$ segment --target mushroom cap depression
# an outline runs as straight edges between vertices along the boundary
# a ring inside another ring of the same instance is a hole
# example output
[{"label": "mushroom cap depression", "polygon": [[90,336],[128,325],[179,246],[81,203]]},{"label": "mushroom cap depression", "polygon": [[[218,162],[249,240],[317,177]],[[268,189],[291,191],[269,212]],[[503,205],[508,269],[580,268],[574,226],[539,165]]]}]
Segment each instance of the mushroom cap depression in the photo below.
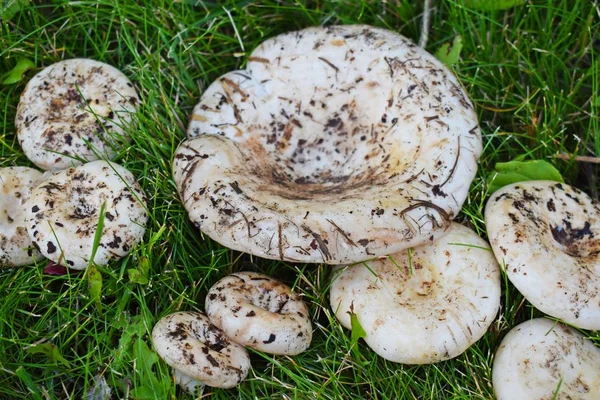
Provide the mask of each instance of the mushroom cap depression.
[{"label": "mushroom cap depression", "polygon": [[579,190],[563,183],[548,181],[529,181],[514,184],[501,188],[490,197],[485,210],[485,222],[491,245],[498,260],[505,263],[508,278],[527,300],[542,312],[584,329],[600,329],[600,204]]},{"label": "mushroom cap depression", "polygon": [[106,204],[103,230],[94,260],[96,264],[105,265],[112,259],[121,258],[130,252],[132,247],[143,238],[147,217],[145,196],[132,173],[117,164],[104,161],[95,161],[80,166],[56,172],[33,190],[27,204],[26,217],[27,229],[30,237],[45,257],[59,264],[75,269],[85,269],[89,263],[103,203]]},{"label": "mushroom cap depression", "polygon": [[117,137],[126,135],[123,127],[131,121],[131,115],[139,101],[137,93],[128,78],[121,72],[108,64],[88,59],[69,59],[51,65],[41,71],[30,80],[21,96],[17,111],[16,124],[18,139],[26,156],[39,167],[46,170],[62,169],[82,164],[81,160],[90,161],[105,157],[112,158],[116,152],[113,148]]},{"label": "mushroom cap depression", "polygon": [[25,167],[6,167],[0,169],[0,266],[20,266],[30,264],[34,261],[43,258],[41,253],[35,249],[27,232],[25,220],[26,203],[32,190],[39,182],[42,177],[42,173],[34,169]]},{"label": "mushroom cap depression", "polygon": [[496,316],[500,303],[500,269],[487,243],[472,230],[457,223],[452,223],[449,234],[433,243],[416,247],[411,252],[405,251],[393,254],[387,258],[339,269],[341,273],[334,273],[330,293],[330,304],[341,324],[351,330],[350,312],[355,313],[359,322],[366,332],[365,342],[380,356],[391,361],[408,364],[427,364],[445,360],[458,356],[484,335]]},{"label": "mushroom cap depression", "polygon": [[312,337],[312,328],[307,308],[299,295],[292,292],[290,287],[268,276],[252,272],[238,272],[225,277],[215,284],[208,292],[205,304],[207,314],[210,320],[236,342],[267,353],[276,354],[295,355],[304,351],[309,347]]},{"label": "mushroom cap depression", "polygon": [[495,356],[492,373],[492,381],[498,400],[525,400],[536,399],[577,400],[596,399],[600,398],[600,349],[578,332],[570,327],[541,318],[524,322],[512,329],[502,341]]},{"label": "mushroom cap depression", "polygon": [[250,359],[245,347],[231,341],[223,332],[211,323],[205,314],[196,312],[178,312],[166,316],[157,322],[152,332],[152,338],[155,350],[162,359],[175,370],[188,377],[213,387],[230,388],[239,384],[246,376],[250,367]]},{"label": "mushroom cap depression", "polygon": [[461,207],[477,169],[477,161],[481,152],[481,136],[473,107],[457,80],[443,64],[404,37],[387,30],[365,26],[334,26],[325,28],[315,27],[274,37],[261,44],[248,59],[247,70],[230,72],[216,80],[204,93],[191,118],[188,130],[189,139],[181,144],[174,158],[174,177],[183,203],[192,221],[206,234],[227,247],[271,259],[332,264],[352,263],[398,251],[442,236]]}]

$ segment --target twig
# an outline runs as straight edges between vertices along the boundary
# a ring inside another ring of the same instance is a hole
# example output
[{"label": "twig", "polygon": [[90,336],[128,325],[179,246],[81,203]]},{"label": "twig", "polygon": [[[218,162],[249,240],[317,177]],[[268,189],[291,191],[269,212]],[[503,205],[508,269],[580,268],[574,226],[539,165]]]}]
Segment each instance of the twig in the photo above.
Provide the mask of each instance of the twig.
[{"label": "twig", "polygon": [[423,16],[422,14],[421,32],[420,37],[418,45],[422,48],[425,48],[428,40],[429,32],[429,21],[431,5],[431,0],[425,0],[424,3]]},{"label": "twig", "polygon": [[554,157],[562,160],[566,160],[570,161],[573,160],[579,162],[583,162],[596,164],[600,164],[600,157],[586,156],[576,156],[571,154],[563,153],[557,153]]}]

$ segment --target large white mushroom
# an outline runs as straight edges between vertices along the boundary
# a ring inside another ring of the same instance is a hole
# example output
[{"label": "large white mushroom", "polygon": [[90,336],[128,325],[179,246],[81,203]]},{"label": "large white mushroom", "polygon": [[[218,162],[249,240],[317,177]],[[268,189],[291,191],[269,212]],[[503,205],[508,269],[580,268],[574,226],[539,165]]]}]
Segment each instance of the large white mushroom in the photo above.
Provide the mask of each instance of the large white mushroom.
[{"label": "large white mushroom", "polygon": [[485,208],[485,222],[491,245],[498,260],[504,263],[507,276],[528,301],[544,313],[585,329],[600,329],[600,204],[579,190],[563,183],[548,181],[527,181],[506,186],[493,194]]},{"label": "large white mushroom", "polygon": [[529,400],[533,399],[554,400],[589,400],[600,399],[600,349],[580,333],[570,327],[542,318],[524,322],[512,329],[502,341],[494,359],[492,375],[493,384],[498,400]]},{"label": "large white mushroom", "polygon": [[174,157],[174,177],[180,196],[191,220],[207,235],[230,248],[273,259],[334,264],[351,263],[394,252],[434,240],[443,235],[461,207],[476,171],[481,148],[481,139],[476,116],[471,103],[457,80],[442,63],[404,37],[390,31],[369,26],[353,25],[310,28],[277,36],[262,43],[250,56],[245,70],[231,72],[217,79],[204,93],[192,115],[188,130],[189,139],[181,144]]},{"label": "large white mushroom", "polygon": [[340,267],[334,273],[330,293],[330,304],[337,318],[344,327],[351,329],[351,313],[355,314],[366,333],[364,340],[376,353],[387,360],[408,364],[428,364],[457,357],[484,335],[496,316],[500,303],[500,269],[486,242],[470,229],[453,222],[448,234],[433,243],[393,254],[387,258],[347,267]]},{"label": "large white mushroom", "polygon": [[146,210],[146,200],[143,192],[132,173],[123,167],[111,162],[95,161],[80,166],[56,172],[48,177],[45,181],[33,190],[28,201],[25,219],[29,236],[44,256],[58,264],[75,269],[85,269],[90,262],[97,228],[104,204],[104,224],[94,262],[101,265],[106,264],[111,260],[121,258],[130,252],[135,244],[143,237],[148,216]]},{"label": "large white mushroom", "polygon": [[229,339],[222,330],[213,325],[204,313],[192,312],[177,312],[166,316],[157,322],[152,331],[152,338],[154,347],[159,356],[173,369],[177,383],[193,394],[203,384],[214,387],[229,388],[236,386],[246,377],[250,367],[250,358],[245,348]]},{"label": "large white mushroom", "polygon": [[26,203],[32,190],[39,182],[42,177],[42,173],[32,168],[22,167],[6,167],[0,169],[0,266],[19,266],[26,265],[43,258],[41,253],[34,247],[26,229],[25,216]]},{"label": "large white mushroom", "polygon": [[309,347],[312,337],[312,328],[307,308],[299,295],[292,292],[290,287],[266,275],[247,271],[232,274],[218,281],[208,292],[205,304],[207,314],[212,323],[223,330],[231,339],[240,344],[273,354],[295,355],[304,351]]},{"label": "large white mushroom", "polygon": [[131,121],[131,115],[139,102],[138,96],[132,84],[124,74],[110,65],[90,59],[69,59],[51,65],[42,70],[30,80],[21,96],[17,111],[16,124],[18,138],[25,154],[30,160],[42,169],[61,169],[81,164],[81,160],[90,161],[105,157],[112,158],[116,153],[114,149],[117,137],[127,135],[123,128]]}]

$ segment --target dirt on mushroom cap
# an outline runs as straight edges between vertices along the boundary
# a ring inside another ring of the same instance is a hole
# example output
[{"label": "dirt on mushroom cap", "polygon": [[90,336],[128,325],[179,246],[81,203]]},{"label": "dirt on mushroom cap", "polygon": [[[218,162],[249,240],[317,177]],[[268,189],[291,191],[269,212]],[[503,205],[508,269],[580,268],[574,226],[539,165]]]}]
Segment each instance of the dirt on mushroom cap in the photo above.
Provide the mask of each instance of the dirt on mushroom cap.
[{"label": "dirt on mushroom cap", "polygon": [[226,74],[209,87],[194,110],[188,130],[191,139],[181,145],[174,159],[174,175],[181,198],[193,222],[209,236],[228,247],[272,259],[335,264],[356,262],[431,241],[443,234],[460,209],[476,171],[481,148],[481,137],[473,107],[452,73],[433,57],[403,37],[392,32],[366,26],[339,26],[323,28],[311,28],[278,36],[263,43],[250,55],[247,69]]},{"label": "dirt on mushroom cap", "polygon": [[42,173],[34,169],[25,167],[6,167],[0,169],[0,266],[19,266],[26,265],[43,258],[42,254],[34,247],[26,229],[25,217],[26,203],[33,189],[39,182],[42,177]]},{"label": "dirt on mushroom cap", "polygon": [[19,142],[26,156],[42,169],[61,169],[82,164],[79,158],[87,161],[98,160],[98,153],[111,159],[116,153],[113,147],[118,143],[117,137],[127,138],[127,132],[123,129],[131,120],[131,115],[140,101],[132,84],[124,74],[110,65],[89,59],[70,59],[53,64],[42,70],[29,81],[20,99],[15,123]]},{"label": "dirt on mushroom cap", "polygon": [[210,322],[205,314],[194,312],[178,312],[166,316],[157,322],[152,331],[152,338],[154,347],[161,358],[172,367],[191,378],[213,387],[231,388],[240,383],[246,376],[250,367],[250,359],[246,350],[243,346],[233,342],[219,329]]},{"label": "dirt on mushroom cap", "polygon": [[95,161],[83,165],[54,173],[40,185],[34,189],[27,203],[26,220],[29,236],[45,256],[56,263],[75,269],[85,269],[89,264],[102,205],[105,204],[104,227],[94,261],[100,265],[107,264],[110,260],[121,258],[130,252],[134,245],[140,241],[143,236],[148,216],[145,208],[146,200],[144,194],[132,173],[117,164],[104,161]]},{"label": "dirt on mushroom cap", "polygon": [[230,338],[238,343],[272,354],[296,355],[304,351],[309,347],[312,337],[312,327],[306,306],[298,294],[293,293],[290,287],[266,275],[252,272],[238,272],[225,277],[215,284],[208,292],[205,304],[207,315],[216,326],[222,329]]},{"label": "dirt on mushroom cap", "polygon": [[540,318],[524,322],[511,330],[502,341],[495,356],[492,374],[493,384],[498,400],[520,400],[539,399],[576,400],[597,399],[600,395],[600,350],[580,333],[570,327],[548,320]]},{"label": "dirt on mushroom cap", "polygon": [[491,245],[498,260],[505,263],[507,276],[526,299],[542,312],[584,329],[600,329],[600,205],[584,193],[568,185],[551,181],[529,181],[509,185],[494,193],[489,200],[485,210],[485,221]]},{"label": "dirt on mushroom cap", "polygon": [[406,251],[393,254],[388,258],[348,267],[339,267],[341,273],[333,273],[330,294],[330,304],[341,324],[351,330],[350,312],[355,313],[359,322],[366,332],[365,342],[378,354],[391,361],[409,364],[427,364],[456,357],[482,337],[496,316],[500,303],[500,269],[486,242],[470,229],[453,222],[449,233],[434,243],[416,247],[410,254]]}]

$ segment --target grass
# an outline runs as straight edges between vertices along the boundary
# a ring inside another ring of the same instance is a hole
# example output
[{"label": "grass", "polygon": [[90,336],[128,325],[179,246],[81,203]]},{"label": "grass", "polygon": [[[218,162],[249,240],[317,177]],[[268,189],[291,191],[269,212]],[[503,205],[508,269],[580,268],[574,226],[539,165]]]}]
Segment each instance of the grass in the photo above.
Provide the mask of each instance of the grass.
[{"label": "grass", "polygon": [[[203,298],[210,286],[229,272],[249,269],[271,274],[294,286],[308,301],[315,329],[312,347],[297,357],[275,357],[252,352],[253,369],[245,383],[233,390],[206,389],[216,398],[273,398],[492,399],[491,372],[493,354],[501,338],[518,322],[539,315],[504,278],[500,316],[481,340],[457,359],[429,366],[409,366],[390,363],[375,355],[362,341],[357,345],[366,363],[353,357],[349,332],[340,327],[327,303],[330,267],[322,265],[296,265],[260,259],[229,250],[206,238],[190,224],[178,198],[169,168],[175,148],[184,137],[187,119],[204,88],[225,71],[244,67],[248,53],[264,39],[283,32],[318,24],[364,23],[389,28],[418,41],[421,9],[408,0],[368,1],[236,1],[206,2],[190,0],[136,2],[132,1],[23,1],[22,9],[0,25],[0,73],[14,68],[18,57],[29,57],[39,68],[69,57],[91,57],[117,66],[132,79],[142,99],[131,144],[120,149],[117,161],[138,176],[149,199],[150,219],[143,243],[128,257],[96,270],[102,275],[101,312],[89,289],[89,277],[73,272],[61,277],[42,275],[43,262],[33,267],[0,270],[0,399],[80,399],[103,377],[116,398],[188,398],[172,383],[167,366],[154,360],[148,335],[157,319],[171,311],[203,309]],[[427,49],[432,52],[458,34],[464,38],[460,61],[453,68],[478,109],[484,140],[484,156],[459,220],[485,235],[482,213],[486,197],[486,177],[496,163],[523,154],[555,163],[567,181],[598,197],[598,166],[553,159],[554,154],[600,155],[600,56],[600,4],[587,0],[533,0],[507,11],[481,11],[465,8],[460,0],[436,0]],[[31,165],[18,145],[13,122],[20,94],[32,70],[21,83],[0,87],[0,166]],[[587,332],[599,344],[600,334]]]}]

